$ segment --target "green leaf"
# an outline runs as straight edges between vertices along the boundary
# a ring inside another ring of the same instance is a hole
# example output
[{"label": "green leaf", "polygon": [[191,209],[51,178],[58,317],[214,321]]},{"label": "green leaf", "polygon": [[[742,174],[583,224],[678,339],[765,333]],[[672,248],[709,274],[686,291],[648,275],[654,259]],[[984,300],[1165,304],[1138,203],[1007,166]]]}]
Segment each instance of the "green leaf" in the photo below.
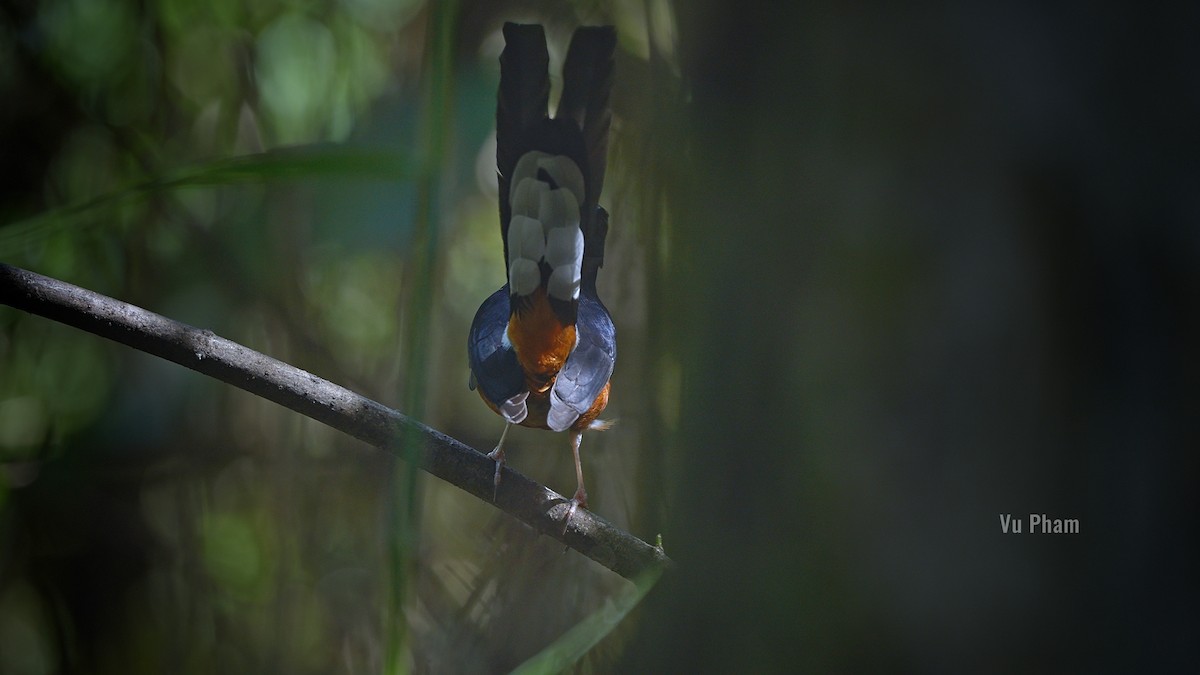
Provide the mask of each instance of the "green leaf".
[{"label": "green leaf", "polygon": [[577,662],[607,635],[611,633],[655,585],[661,576],[662,569],[657,568],[646,571],[632,585],[628,586],[614,598],[609,598],[601,608],[562,635],[559,639],[513,670],[514,675],[529,675],[562,672]]}]

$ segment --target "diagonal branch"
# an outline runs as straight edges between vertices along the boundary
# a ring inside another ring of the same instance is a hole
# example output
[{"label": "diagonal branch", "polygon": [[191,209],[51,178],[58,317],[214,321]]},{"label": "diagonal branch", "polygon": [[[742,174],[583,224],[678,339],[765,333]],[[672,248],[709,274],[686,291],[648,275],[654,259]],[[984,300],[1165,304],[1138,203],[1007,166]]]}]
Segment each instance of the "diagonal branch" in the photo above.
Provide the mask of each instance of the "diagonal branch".
[{"label": "diagonal branch", "polygon": [[[231,341],[140,308],[58,280],[0,263],[0,303],[67,324],[174,362],[277,403],[405,459],[413,459],[422,469],[486,501],[492,502],[494,465],[484,454],[397,411],[309,373]],[[586,510],[577,510],[565,535],[561,529],[568,502],[563,496],[506,467],[495,505],[547,536],[552,536],[626,578],[633,579],[643,572],[670,566],[671,562],[664,552]],[[404,451],[403,440],[415,438],[419,446],[415,453]]]}]

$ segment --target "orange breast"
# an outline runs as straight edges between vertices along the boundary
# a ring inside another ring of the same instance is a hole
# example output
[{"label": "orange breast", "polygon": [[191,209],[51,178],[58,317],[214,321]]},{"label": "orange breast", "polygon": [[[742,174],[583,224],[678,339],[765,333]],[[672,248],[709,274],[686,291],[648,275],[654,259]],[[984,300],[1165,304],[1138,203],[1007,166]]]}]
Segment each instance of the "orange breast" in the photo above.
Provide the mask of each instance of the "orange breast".
[{"label": "orange breast", "polygon": [[563,325],[552,310],[544,287],[539,287],[532,293],[530,307],[511,316],[508,325],[508,336],[526,377],[527,386],[532,396],[544,395],[549,389],[555,377],[576,345],[576,331],[574,325]]}]

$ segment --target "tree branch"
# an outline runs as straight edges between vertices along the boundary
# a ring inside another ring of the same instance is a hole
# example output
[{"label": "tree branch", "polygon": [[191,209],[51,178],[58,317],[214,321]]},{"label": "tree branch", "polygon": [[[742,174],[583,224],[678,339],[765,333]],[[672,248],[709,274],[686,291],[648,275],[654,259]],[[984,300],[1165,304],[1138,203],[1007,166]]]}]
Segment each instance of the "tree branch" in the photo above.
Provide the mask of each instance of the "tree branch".
[{"label": "tree branch", "polygon": [[[174,362],[277,403],[404,459],[412,459],[424,470],[487,502],[492,503],[494,463],[480,452],[397,411],[309,373],[214,334],[64,282],[0,263],[0,302],[66,324]],[[672,564],[663,551],[622,530],[588,510],[577,510],[564,536],[561,522],[567,510],[567,498],[506,467],[495,505],[542,533],[557,539],[628,579],[647,571]],[[405,452],[403,441],[407,438],[420,442],[416,452]]]}]

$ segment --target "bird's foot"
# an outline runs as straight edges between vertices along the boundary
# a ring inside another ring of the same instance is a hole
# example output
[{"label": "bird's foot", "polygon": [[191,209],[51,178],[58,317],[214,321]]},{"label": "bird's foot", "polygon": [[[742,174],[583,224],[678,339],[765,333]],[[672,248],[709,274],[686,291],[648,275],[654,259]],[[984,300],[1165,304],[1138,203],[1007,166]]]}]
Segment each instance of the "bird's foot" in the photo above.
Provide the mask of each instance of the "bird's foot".
[{"label": "bird's foot", "polygon": [[581,485],[574,496],[568,503],[568,509],[565,516],[562,534],[565,536],[570,522],[578,507],[588,508],[587,498],[587,494]]},{"label": "bird's foot", "polygon": [[493,498],[493,502],[495,502],[498,494],[498,488],[501,482],[501,472],[505,462],[505,455],[502,444],[495,447],[491,452],[487,454],[487,457],[495,461],[495,471],[493,481],[494,485]]}]

